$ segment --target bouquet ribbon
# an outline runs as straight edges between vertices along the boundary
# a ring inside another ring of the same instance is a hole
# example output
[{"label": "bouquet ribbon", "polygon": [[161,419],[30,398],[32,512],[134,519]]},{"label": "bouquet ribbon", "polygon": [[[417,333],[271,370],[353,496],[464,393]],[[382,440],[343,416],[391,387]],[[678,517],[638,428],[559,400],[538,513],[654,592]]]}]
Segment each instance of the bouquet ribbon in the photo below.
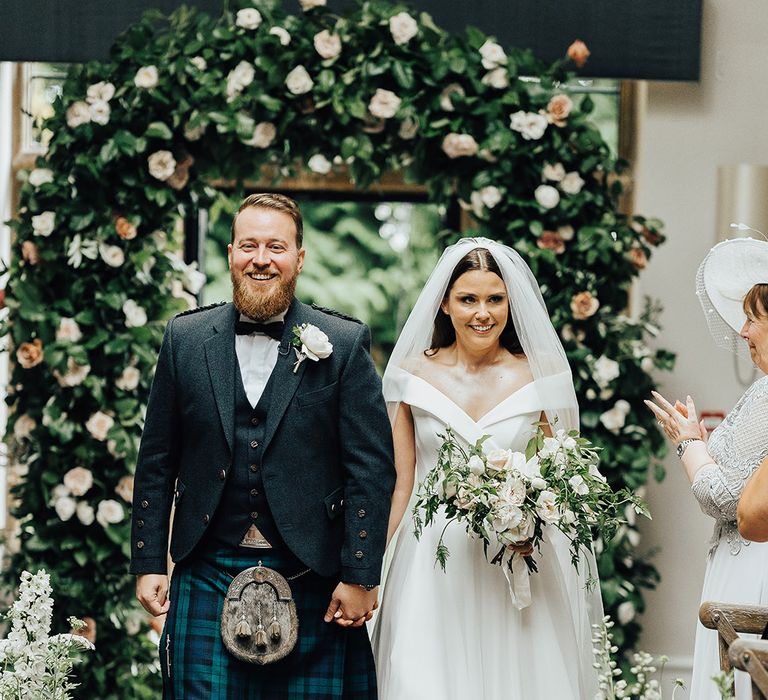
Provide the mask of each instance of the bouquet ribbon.
[{"label": "bouquet ribbon", "polygon": [[523,556],[516,552],[511,550],[507,550],[504,555],[502,563],[502,569],[508,584],[511,599],[516,608],[521,610],[531,605],[530,573]]}]

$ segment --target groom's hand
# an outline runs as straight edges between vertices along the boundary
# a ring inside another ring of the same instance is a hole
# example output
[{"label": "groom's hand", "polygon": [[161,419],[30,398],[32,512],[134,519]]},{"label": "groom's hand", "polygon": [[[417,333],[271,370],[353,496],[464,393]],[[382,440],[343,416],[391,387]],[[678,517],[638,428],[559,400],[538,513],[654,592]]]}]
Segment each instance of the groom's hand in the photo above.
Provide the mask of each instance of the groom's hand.
[{"label": "groom's hand", "polygon": [[341,582],[333,592],[331,601],[324,617],[325,622],[334,621],[342,627],[359,627],[372,618],[373,612],[378,606],[378,588],[368,591],[358,585]]},{"label": "groom's hand", "polygon": [[166,575],[154,574],[146,574],[137,576],[136,596],[147,612],[156,617],[165,613],[168,611],[170,604],[168,597],[168,578]]}]

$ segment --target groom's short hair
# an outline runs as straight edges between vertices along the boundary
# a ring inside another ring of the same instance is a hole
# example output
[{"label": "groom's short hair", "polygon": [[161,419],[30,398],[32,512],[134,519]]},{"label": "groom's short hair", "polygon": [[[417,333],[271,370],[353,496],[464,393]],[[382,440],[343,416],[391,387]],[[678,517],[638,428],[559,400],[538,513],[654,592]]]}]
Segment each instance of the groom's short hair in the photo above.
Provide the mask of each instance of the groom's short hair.
[{"label": "groom's short hair", "polygon": [[231,226],[231,243],[234,243],[235,235],[235,225],[239,214],[244,210],[248,208],[265,208],[281,212],[287,214],[294,221],[296,232],[296,242],[299,249],[303,246],[303,219],[298,205],[294,200],[287,196],[277,193],[256,193],[250,195],[244,199],[233,218]]}]

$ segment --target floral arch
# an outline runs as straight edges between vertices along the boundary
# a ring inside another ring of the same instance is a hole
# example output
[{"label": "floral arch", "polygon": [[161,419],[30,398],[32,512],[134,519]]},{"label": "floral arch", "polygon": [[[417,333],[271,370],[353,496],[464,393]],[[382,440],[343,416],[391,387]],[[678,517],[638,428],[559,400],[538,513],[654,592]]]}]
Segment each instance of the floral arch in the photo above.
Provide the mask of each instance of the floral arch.
[{"label": "floral arch", "polygon": [[[99,699],[155,697],[154,650],[144,616],[133,601],[133,580],[126,575],[129,540],[127,512],[144,409],[165,319],[186,307],[203,282],[200,272],[182,263],[176,231],[180,210],[210,203],[218,180],[242,184],[268,170],[281,178],[305,167],[321,176],[342,167],[358,188],[367,188],[392,170],[427,186],[431,202],[444,204],[457,197],[470,210],[482,234],[514,245],[531,263],[572,363],[586,434],[603,448],[605,470],[616,484],[640,487],[664,447],[641,401],[652,385],[649,370],[671,366],[672,356],[645,344],[654,330],[649,310],[636,321],[623,315],[631,282],[661,239],[658,222],[619,214],[621,163],[616,163],[590,119],[588,98],[576,109],[565,87],[570,67],[586,59],[586,47],[577,42],[562,61],[546,66],[526,51],[507,51],[476,29],[458,37],[436,27],[428,16],[382,0],[357,3],[344,16],[331,13],[321,0],[300,0],[301,12],[287,16],[278,0],[262,0],[214,18],[183,8],[167,19],[150,14],[117,40],[109,62],[73,67],[46,127],[53,133],[48,150],[22,186],[2,329],[13,355],[8,436],[14,460],[13,513],[19,524],[7,580],[11,583],[22,568],[50,570],[60,612],[93,618],[98,644],[82,674],[85,690]],[[599,557],[606,606],[623,624],[616,641],[629,648],[639,634],[633,611],[643,609],[642,588],[654,584],[655,570],[636,553],[637,531],[630,522]]]}]

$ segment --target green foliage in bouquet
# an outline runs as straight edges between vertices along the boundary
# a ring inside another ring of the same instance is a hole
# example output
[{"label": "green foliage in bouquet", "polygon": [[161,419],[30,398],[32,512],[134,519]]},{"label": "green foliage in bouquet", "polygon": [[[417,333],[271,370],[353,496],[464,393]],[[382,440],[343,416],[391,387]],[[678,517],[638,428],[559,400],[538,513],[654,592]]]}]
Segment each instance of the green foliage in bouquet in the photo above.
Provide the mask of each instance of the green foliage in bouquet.
[{"label": "green foliage in bouquet", "polygon": [[[577,103],[568,95],[572,64],[565,58],[545,65],[526,50],[506,50],[475,28],[454,36],[437,27],[428,15],[382,0],[352,2],[341,16],[327,9],[322,0],[305,0],[300,14],[287,14],[281,1],[265,0],[254,5],[235,2],[218,18],[183,7],[167,19],[150,13],[117,40],[108,62],[73,66],[44,129],[52,135],[46,152],[21,186],[5,300],[8,309],[0,330],[14,359],[8,394],[13,514],[19,526],[5,580],[9,588],[20,570],[47,568],[65,609],[96,620],[100,643],[81,673],[82,694],[107,700],[158,696],[156,645],[133,598],[134,581],[126,574],[131,480],[155,358],[166,319],[193,303],[202,282],[199,272],[179,261],[177,229],[180,214],[216,201],[215,181],[226,180],[236,197],[265,168],[277,178],[308,168],[319,176],[342,166],[360,188],[372,187],[384,172],[395,170],[427,186],[431,203],[445,207],[457,199],[473,214],[481,234],[513,245],[526,257],[537,277],[573,368],[585,435],[602,450],[602,469],[611,485],[640,487],[663,450],[663,440],[641,402],[653,384],[649,371],[671,367],[672,356],[647,344],[656,330],[651,312],[637,319],[623,316],[631,283],[661,238],[659,221],[618,213],[623,163],[616,162],[590,117],[590,99]],[[622,647],[631,647],[639,631],[633,613],[643,608],[642,589],[655,581],[655,570],[636,555],[638,532],[630,521],[604,546],[598,563],[608,611],[625,606]],[[449,231],[440,243],[460,236]]]}]

